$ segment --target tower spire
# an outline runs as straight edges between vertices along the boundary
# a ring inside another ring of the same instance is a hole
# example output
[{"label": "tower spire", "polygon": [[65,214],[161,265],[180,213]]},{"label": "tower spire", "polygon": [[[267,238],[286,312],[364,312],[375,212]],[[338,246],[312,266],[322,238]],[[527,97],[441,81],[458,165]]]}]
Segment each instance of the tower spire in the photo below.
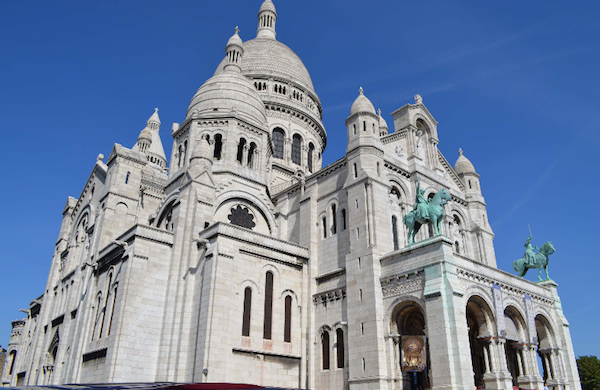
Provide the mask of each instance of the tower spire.
[{"label": "tower spire", "polygon": [[258,17],[259,25],[258,23],[257,38],[276,39],[276,34],[275,27],[277,16],[276,10],[274,5],[271,0],[265,0],[262,4],[259,10]]},{"label": "tower spire", "polygon": [[151,129],[152,130],[158,130],[160,127],[161,121],[160,121],[158,113],[159,109],[155,107],[155,110],[151,117],[148,119],[147,123],[147,127]]}]

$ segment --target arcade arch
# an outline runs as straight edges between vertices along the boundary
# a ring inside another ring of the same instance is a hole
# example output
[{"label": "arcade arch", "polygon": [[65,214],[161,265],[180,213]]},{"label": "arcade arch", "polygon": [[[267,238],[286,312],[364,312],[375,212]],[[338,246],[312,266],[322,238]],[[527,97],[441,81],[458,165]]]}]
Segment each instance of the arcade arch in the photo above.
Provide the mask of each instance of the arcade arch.
[{"label": "arcade arch", "polygon": [[428,388],[430,383],[429,378],[429,369],[430,365],[429,350],[427,343],[426,338],[417,338],[417,340],[423,340],[425,351],[425,361],[419,356],[410,357],[404,356],[402,351],[404,343],[411,339],[409,336],[426,336],[426,322],[425,311],[417,302],[410,300],[406,300],[397,304],[392,311],[390,318],[390,333],[396,338],[398,350],[394,352],[395,367],[404,367],[408,365],[425,365],[425,371],[415,373],[402,371],[402,376],[404,384],[403,388],[411,388],[411,384],[414,380],[413,375],[416,375],[417,386],[421,388]]},{"label": "arcade arch", "polygon": [[473,295],[468,299],[466,312],[472,363],[474,375],[474,386],[484,386],[484,374],[494,370],[490,347],[490,341],[496,333],[493,313],[486,301],[481,297],[477,295]]}]

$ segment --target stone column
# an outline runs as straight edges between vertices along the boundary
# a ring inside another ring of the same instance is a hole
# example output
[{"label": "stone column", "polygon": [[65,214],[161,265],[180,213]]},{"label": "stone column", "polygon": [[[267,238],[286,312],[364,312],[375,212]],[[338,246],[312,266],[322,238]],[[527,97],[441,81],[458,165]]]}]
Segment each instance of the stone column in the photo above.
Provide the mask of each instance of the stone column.
[{"label": "stone column", "polygon": [[488,353],[488,346],[487,344],[482,347],[484,359],[484,374],[490,372],[490,365]]},{"label": "stone column", "polygon": [[517,364],[517,376],[520,377],[524,374],[524,372],[521,359],[520,350],[517,350],[516,352]]},{"label": "stone column", "polygon": [[[285,139],[284,146],[284,161],[288,164],[292,163],[291,162],[291,149],[292,139],[288,137],[288,138]],[[289,130],[291,133],[291,126]]]},{"label": "stone column", "polygon": [[241,165],[246,166],[247,166],[248,148],[249,150],[248,144],[245,144],[243,148],[242,159]]}]

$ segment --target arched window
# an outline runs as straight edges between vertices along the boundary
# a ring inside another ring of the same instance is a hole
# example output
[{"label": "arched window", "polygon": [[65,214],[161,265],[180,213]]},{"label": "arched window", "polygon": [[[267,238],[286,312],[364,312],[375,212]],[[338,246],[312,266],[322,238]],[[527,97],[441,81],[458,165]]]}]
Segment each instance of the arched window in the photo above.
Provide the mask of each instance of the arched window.
[{"label": "arched window", "polygon": [[98,294],[96,305],[96,310],[95,315],[93,318],[94,324],[92,333],[91,337],[91,341],[95,340],[94,339],[96,328],[97,322],[98,324],[99,315],[101,312],[102,297],[101,294]]},{"label": "arched window", "polygon": [[250,337],[250,329],[251,311],[252,295],[252,291],[250,287],[246,287],[244,291],[244,298],[243,315],[242,336]]},{"label": "arched window", "polygon": [[329,337],[329,332],[327,331],[323,331],[322,336],[322,369],[325,370],[329,370],[330,368],[330,363],[329,346],[330,342]]},{"label": "arched window", "polygon": [[254,157],[256,150],[256,145],[253,141],[250,145],[248,153],[247,162],[247,166],[250,168],[255,168],[254,165]]},{"label": "arched window", "polygon": [[213,157],[216,161],[221,159],[222,149],[222,135],[220,134],[216,134],[214,138],[214,150]]},{"label": "arched window", "polygon": [[110,335],[113,321],[116,303],[117,293],[117,287],[116,285],[113,291],[113,299],[112,303],[111,312],[109,320],[109,324],[107,334],[108,337]]},{"label": "arched window", "polygon": [[272,137],[273,143],[273,157],[279,159],[283,159],[284,157],[284,141],[285,135],[284,131],[280,128],[275,128],[273,131]]},{"label": "arched window", "polygon": [[269,270],[266,274],[265,289],[264,317],[263,339],[272,339],[272,315],[273,293],[273,273]]},{"label": "arched window", "polygon": [[246,144],[246,140],[243,138],[241,138],[238,145],[237,154],[237,160],[241,165],[243,161],[244,148]]},{"label": "arched window", "polygon": [[337,368],[344,368],[345,364],[345,354],[344,337],[343,330],[339,327],[336,331],[336,335],[337,357]]},{"label": "arched window", "polygon": [[180,144],[178,150],[178,167],[181,167],[182,163],[183,155],[184,154],[183,150],[183,146],[184,145]]},{"label": "arched window", "polygon": [[326,238],[327,236],[327,230],[326,217],[324,217],[322,218],[323,232],[323,238]]},{"label": "arched window", "polygon": [[186,139],[184,142],[183,152],[183,156],[184,160],[183,162],[185,165],[185,161],[187,154],[188,142]]},{"label": "arched window", "polygon": [[106,298],[104,302],[104,307],[102,308],[101,317],[102,317],[101,322],[100,331],[98,337],[99,340],[102,336],[105,318],[106,316],[106,312],[110,294],[113,275],[111,271],[108,278],[107,293]]},{"label": "arched window", "polygon": [[312,142],[308,144],[310,145],[309,146],[307,154],[308,169],[310,173],[313,173],[313,164],[314,146]]},{"label": "arched window", "polygon": [[128,183],[130,176],[130,172],[127,172],[125,180],[125,184],[129,184]]},{"label": "arched window", "polygon": [[458,240],[457,242],[456,240],[454,244],[455,248],[455,252],[458,254],[460,254],[460,249]]},{"label": "arched window", "polygon": [[336,206],[334,203],[331,207],[332,219],[332,235],[335,235],[337,232],[337,213]]},{"label": "arched window", "polygon": [[284,342],[291,342],[291,325],[292,297],[288,295],[285,299],[285,307],[284,330]]},{"label": "arched window", "polygon": [[12,375],[13,373],[16,360],[17,356],[17,352],[16,350],[12,350],[9,355],[12,357],[9,371],[9,375]]},{"label": "arched window", "polygon": [[346,230],[347,226],[346,217],[346,210],[344,209],[341,210],[342,220],[342,230]]},{"label": "arched window", "polygon": [[397,220],[396,216],[392,216],[392,226],[393,242],[393,246],[394,250],[398,250],[399,248],[398,237],[397,224]]},{"label": "arched window", "polygon": [[292,144],[292,162],[298,165],[301,165],[301,149],[302,139],[299,134],[295,134],[293,137]]}]

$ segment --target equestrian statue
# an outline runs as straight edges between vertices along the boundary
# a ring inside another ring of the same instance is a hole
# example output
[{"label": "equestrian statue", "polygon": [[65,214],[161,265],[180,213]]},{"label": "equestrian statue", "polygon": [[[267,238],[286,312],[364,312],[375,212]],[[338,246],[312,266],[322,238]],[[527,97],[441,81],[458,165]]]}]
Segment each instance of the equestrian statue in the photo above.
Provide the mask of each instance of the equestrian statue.
[{"label": "equestrian statue", "polygon": [[527,239],[525,245],[525,253],[523,257],[513,262],[513,269],[517,272],[520,277],[524,277],[528,270],[534,268],[538,268],[538,281],[542,281],[541,277],[542,267],[545,271],[546,275],[546,280],[550,280],[548,272],[549,256],[555,252],[555,249],[550,241],[543,244],[539,249],[538,253],[533,252],[539,248],[531,244],[532,237],[530,229],[530,235]]},{"label": "equestrian statue", "polygon": [[408,245],[414,244],[415,236],[423,224],[432,224],[434,232],[436,236],[441,234],[441,225],[444,214],[444,207],[451,198],[446,189],[441,189],[429,200],[425,198],[425,190],[420,188],[420,180],[417,176],[417,193],[414,207],[411,212],[404,216],[403,221],[407,228],[408,234]]}]

